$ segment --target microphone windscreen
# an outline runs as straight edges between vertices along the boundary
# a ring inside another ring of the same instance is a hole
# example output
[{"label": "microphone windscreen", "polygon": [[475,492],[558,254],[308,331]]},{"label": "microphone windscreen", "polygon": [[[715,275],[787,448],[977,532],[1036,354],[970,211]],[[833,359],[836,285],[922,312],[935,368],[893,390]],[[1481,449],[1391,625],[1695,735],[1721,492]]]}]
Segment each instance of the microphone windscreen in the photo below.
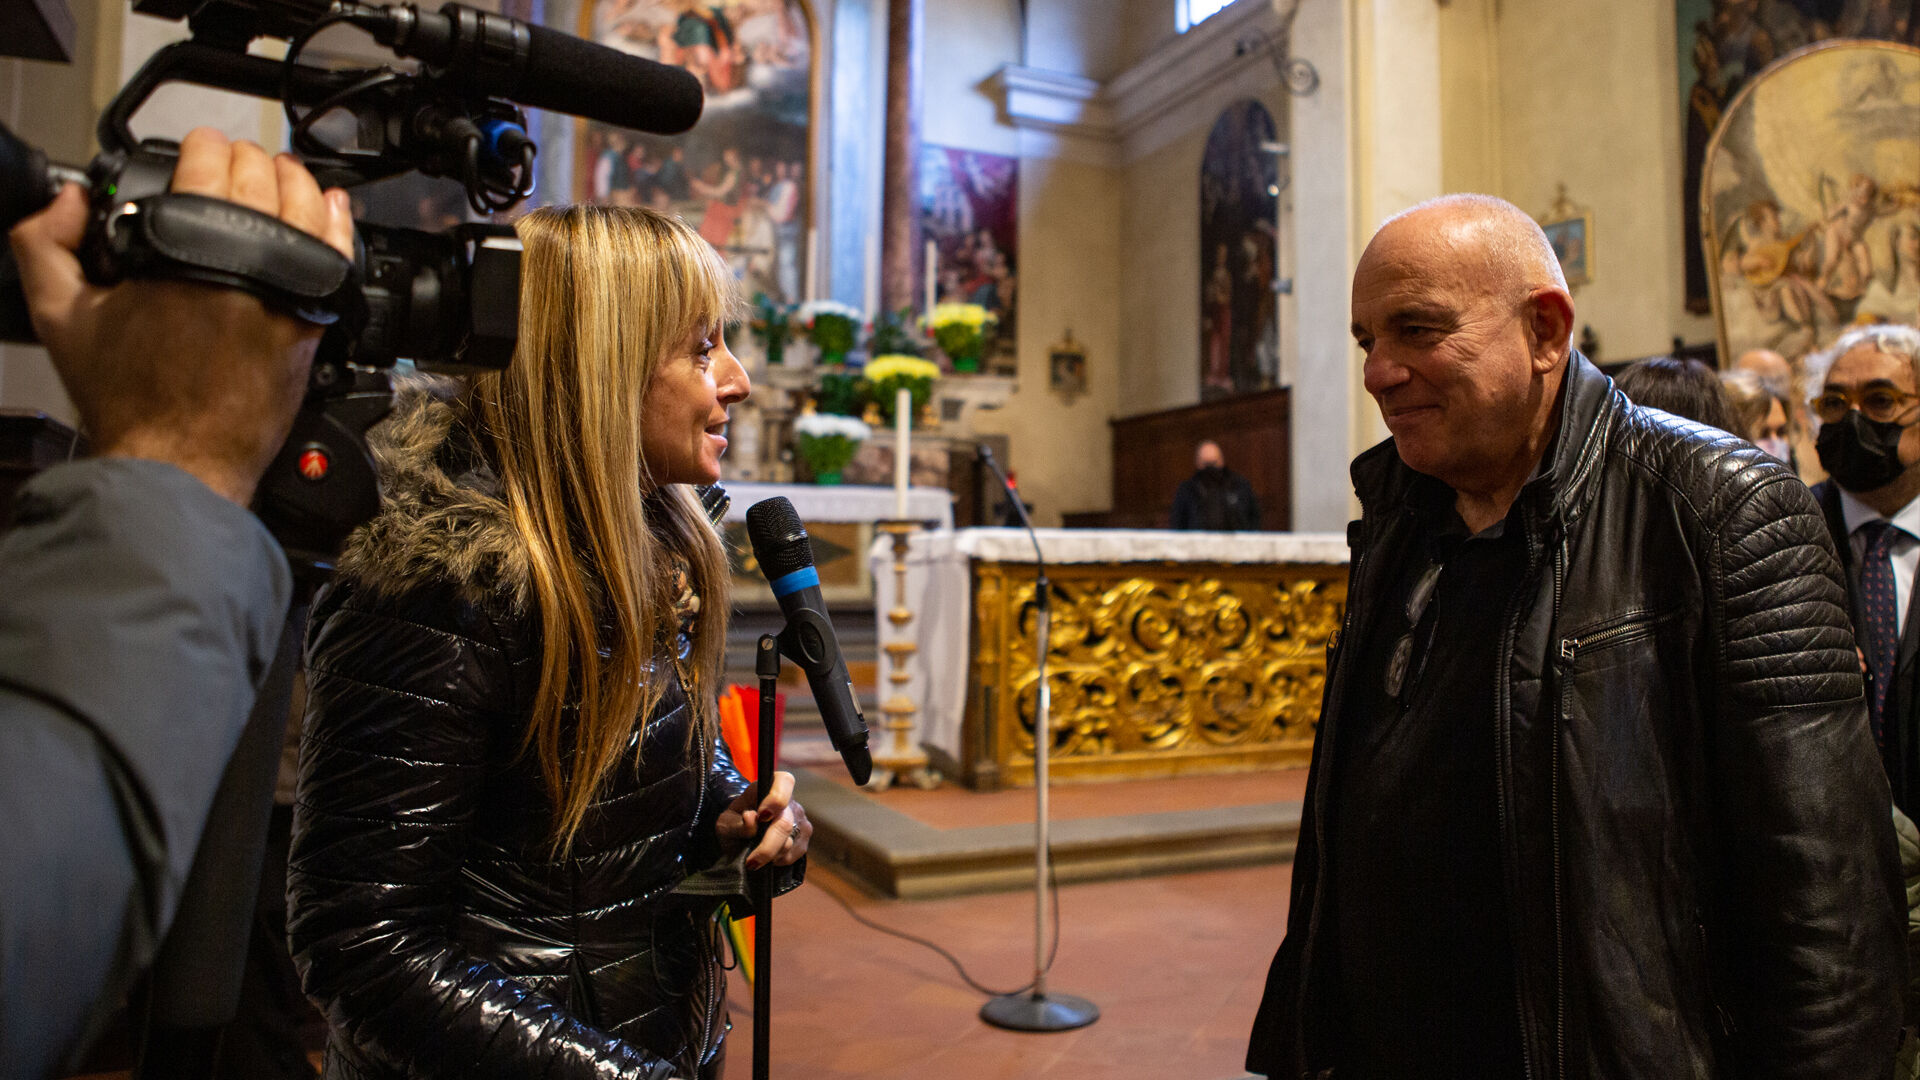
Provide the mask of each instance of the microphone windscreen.
[{"label": "microphone windscreen", "polygon": [[655,62],[538,25],[529,25],[528,65],[515,97],[522,103],[637,130],[666,135],[680,134],[692,128],[702,113],[705,99],[698,79],[685,69]]},{"label": "microphone windscreen", "polygon": [[814,558],[806,531],[790,501],[784,497],[775,496],[755,504],[746,511],[748,531],[755,556],[766,576],[771,580],[814,565]]}]

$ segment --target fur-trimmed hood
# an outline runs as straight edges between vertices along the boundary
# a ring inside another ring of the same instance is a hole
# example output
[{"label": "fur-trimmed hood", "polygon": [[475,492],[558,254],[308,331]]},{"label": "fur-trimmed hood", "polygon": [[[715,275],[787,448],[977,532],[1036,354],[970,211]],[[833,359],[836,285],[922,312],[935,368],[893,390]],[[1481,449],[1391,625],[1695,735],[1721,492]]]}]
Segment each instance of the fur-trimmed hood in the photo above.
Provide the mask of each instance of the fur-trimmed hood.
[{"label": "fur-trimmed hood", "polygon": [[382,508],[375,518],[351,533],[338,561],[338,573],[369,589],[391,593],[432,578],[452,582],[469,600],[504,599],[515,610],[525,610],[532,592],[528,551],[513,524],[500,480],[479,454],[450,443],[467,438],[456,430],[465,413],[459,381],[416,373],[393,375],[394,403],[390,415],[368,431],[367,441],[379,473]]}]

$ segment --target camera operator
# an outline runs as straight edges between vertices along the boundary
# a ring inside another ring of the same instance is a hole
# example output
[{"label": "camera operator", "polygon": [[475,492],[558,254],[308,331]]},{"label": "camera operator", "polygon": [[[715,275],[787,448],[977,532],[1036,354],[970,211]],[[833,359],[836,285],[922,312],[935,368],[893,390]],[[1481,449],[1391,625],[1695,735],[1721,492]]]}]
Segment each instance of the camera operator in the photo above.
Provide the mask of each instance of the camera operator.
[{"label": "camera operator", "polygon": [[[89,210],[82,192],[71,185],[10,233],[33,322],[99,456],[44,472],[21,491],[12,530],[0,537],[0,817],[0,1024],[0,1078],[40,1077],[71,1067],[151,955],[173,917],[214,793],[277,643],[292,588],[279,546],[247,509],[258,480],[285,438],[303,394],[321,328],[272,312],[246,292],[176,282],[134,279],[104,290],[86,282],[76,256]],[[202,127],[184,139],[171,190],[229,200],[273,216],[350,254],[353,227],[344,191],[325,192],[300,163]]]}]

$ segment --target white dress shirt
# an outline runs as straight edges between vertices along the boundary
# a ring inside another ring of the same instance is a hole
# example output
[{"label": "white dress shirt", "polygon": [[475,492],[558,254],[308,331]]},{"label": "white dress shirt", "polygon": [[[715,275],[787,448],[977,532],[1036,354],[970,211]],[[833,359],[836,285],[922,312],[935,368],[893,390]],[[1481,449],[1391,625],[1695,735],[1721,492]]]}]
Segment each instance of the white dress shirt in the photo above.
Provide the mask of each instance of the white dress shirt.
[{"label": "white dress shirt", "polygon": [[[1920,563],[1920,498],[1916,498],[1900,509],[1890,520],[1897,531],[1888,551],[1894,577],[1896,607],[1895,624],[1904,635],[1909,599]],[[1838,488],[1843,516],[1855,565],[1859,566],[1865,555],[1867,543],[1859,531],[1862,525],[1887,519],[1846,490]]]}]

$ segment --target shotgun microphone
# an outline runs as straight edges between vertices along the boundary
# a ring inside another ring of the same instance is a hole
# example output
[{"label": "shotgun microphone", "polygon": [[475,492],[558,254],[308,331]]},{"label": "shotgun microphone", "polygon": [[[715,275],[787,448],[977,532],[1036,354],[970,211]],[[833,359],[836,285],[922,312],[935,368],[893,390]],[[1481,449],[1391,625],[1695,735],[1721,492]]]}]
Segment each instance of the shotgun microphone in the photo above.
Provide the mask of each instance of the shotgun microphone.
[{"label": "shotgun microphone", "polygon": [[788,623],[779,636],[780,651],[803,669],[835,750],[839,752],[856,784],[866,784],[872,771],[868,732],[824,603],[807,534],[789,499],[776,496],[753,505],[747,512],[747,526],[754,553]]}]

